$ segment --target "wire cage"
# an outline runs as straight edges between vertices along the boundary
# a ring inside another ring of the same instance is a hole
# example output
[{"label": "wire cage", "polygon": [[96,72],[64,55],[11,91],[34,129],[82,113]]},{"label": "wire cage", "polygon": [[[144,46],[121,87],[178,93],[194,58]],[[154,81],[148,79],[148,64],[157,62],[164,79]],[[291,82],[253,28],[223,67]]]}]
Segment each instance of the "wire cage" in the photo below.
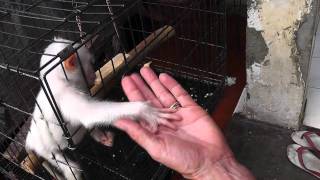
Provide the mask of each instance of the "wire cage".
[{"label": "wire cage", "polygon": [[246,0],[226,0],[227,14],[231,15],[235,15],[235,14],[237,15],[246,17],[247,15],[247,3],[250,1]]},{"label": "wire cage", "polygon": [[[169,173],[169,169],[151,159],[148,154],[132,141],[123,133],[110,127],[106,127],[105,131],[112,131],[115,135],[113,147],[106,147],[92,140],[89,129],[83,140],[79,143],[75,143],[72,138],[77,133],[70,132],[64,119],[57,104],[51,89],[56,85],[47,80],[54,68],[64,68],[62,63],[83,47],[90,49],[95,58],[94,67],[97,75],[94,86],[88,83],[83,68],[80,62],[82,76],[85,80],[87,92],[90,96],[115,101],[126,101],[119,84],[121,78],[124,74],[136,71],[147,62],[152,62],[151,67],[159,73],[166,72],[174,76],[189,92],[197,102],[209,111],[213,110],[215,103],[221,94],[225,83],[226,29],[226,13],[225,2],[220,0],[201,0],[197,1],[185,0],[174,1],[170,0],[94,0],[90,1],[80,0],[0,0],[0,154],[0,170],[5,178],[12,179],[64,179],[62,174],[56,166],[46,161],[41,156],[25,150],[25,142],[33,117],[32,113],[37,106],[41,110],[42,103],[37,101],[37,95],[40,89],[45,93],[46,100],[50,103],[50,107],[54,112],[59,126],[63,132],[63,138],[67,139],[68,145],[63,149],[59,148],[66,160],[71,159],[78,162],[84,179],[135,179],[165,179]],[[51,43],[58,43],[65,44],[65,48],[58,53],[52,54],[48,53],[44,54],[44,50]],[[40,60],[44,55],[51,58],[46,64],[40,64]],[[56,164],[63,163],[52,157]],[[71,41],[62,41],[58,38],[67,39]]]}]

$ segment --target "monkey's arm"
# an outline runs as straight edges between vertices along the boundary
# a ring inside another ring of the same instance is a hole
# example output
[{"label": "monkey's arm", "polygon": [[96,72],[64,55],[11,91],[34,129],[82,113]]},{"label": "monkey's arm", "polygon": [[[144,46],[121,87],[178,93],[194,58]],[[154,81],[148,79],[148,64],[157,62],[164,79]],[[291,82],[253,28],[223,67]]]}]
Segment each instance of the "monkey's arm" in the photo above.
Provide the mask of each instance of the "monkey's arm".
[{"label": "monkey's arm", "polygon": [[60,109],[64,117],[73,123],[79,123],[88,128],[93,127],[97,125],[110,125],[115,121],[121,118],[129,118],[134,120],[140,118],[144,119],[150,124],[152,128],[156,128],[158,123],[161,123],[167,121],[166,119],[180,119],[180,117],[174,114],[172,114],[173,110],[167,109],[155,108],[145,102],[129,102],[121,103],[104,101],[100,101],[94,100],[87,96],[83,94],[71,91],[62,97],[60,101]]}]

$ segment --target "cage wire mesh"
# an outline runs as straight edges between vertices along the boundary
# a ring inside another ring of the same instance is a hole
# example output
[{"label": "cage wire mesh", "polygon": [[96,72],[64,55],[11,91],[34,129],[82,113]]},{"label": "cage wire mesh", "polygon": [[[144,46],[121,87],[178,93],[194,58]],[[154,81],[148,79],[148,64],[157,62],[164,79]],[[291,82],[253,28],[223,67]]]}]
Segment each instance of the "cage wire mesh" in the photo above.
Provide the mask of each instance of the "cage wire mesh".
[{"label": "cage wire mesh", "polygon": [[[126,101],[125,97],[120,88],[119,82],[123,74],[138,70],[144,63],[152,61],[151,67],[158,72],[166,72],[174,76],[189,92],[197,102],[209,111],[212,110],[224,87],[225,73],[226,39],[226,14],[225,1],[217,0],[201,0],[197,1],[185,0],[174,1],[170,0],[95,0],[91,1],[61,0],[0,0],[0,135],[0,170],[8,179],[63,179],[61,172],[53,165],[45,161],[42,157],[25,150],[25,140],[31,123],[33,119],[32,114],[35,106],[42,107],[41,102],[37,102],[36,98],[40,88],[45,92],[47,100],[51,107],[68,142],[67,148],[61,149],[63,156],[78,162],[84,179],[134,179],[164,179],[170,170],[154,161],[138,146],[123,133],[109,127],[107,130],[115,133],[114,143],[112,147],[106,147],[92,140],[88,133],[80,143],[75,144],[71,138],[78,132],[70,133],[65,121],[59,110],[51,90],[54,84],[49,84],[46,78],[54,68],[62,67],[63,62],[80,48],[88,44],[95,57],[94,67],[97,75],[96,83],[93,88],[87,83],[89,95],[116,101]],[[58,43],[67,44],[65,49],[57,54],[44,54],[44,50],[50,43]],[[48,63],[40,67],[40,58],[44,55],[52,57]],[[53,37],[58,37],[70,40],[70,42],[61,41]],[[57,164],[61,163],[54,156],[52,158]],[[56,64],[56,58],[62,59]],[[41,78],[41,72],[46,75]],[[82,70],[82,76],[86,76]]]},{"label": "cage wire mesh", "polygon": [[227,3],[226,8],[227,8],[226,10],[228,15],[237,15],[246,17],[247,13],[247,3],[250,1],[246,0],[226,0],[226,5]]}]

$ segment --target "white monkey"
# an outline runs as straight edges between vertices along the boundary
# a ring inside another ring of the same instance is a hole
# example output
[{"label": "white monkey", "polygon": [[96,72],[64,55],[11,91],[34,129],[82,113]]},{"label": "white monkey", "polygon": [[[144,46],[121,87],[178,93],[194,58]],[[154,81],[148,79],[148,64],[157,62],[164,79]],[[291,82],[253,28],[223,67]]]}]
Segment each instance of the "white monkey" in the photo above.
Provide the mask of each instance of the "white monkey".
[{"label": "white monkey", "polygon": [[[121,103],[95,100],[86,93],[87,87],[80,68],[80,62],[83,68],[86,79],[89,85],[93,85],[96,77],[92,65],[94,57],[86,47],[82,46],[77,51],[78,55],[75,53],[66,59],[63,63],[67,79],[60,64],[54,68],[47,76],[48,83],[58,107],[62,114],[63,118],[75,144],[79,143],[85,134],[85,130],[76,131],[81,126],[88,129],[101,125],[109,125],[118,119],[123,118],[129,118],[133,120],[142,119],[146,121],[154,129],[160,124],[169,125],[168,119],[180,119],[177,115],[173,114],[174,110],[169,109],[152,107],[148,102],[129,102]],[[45,159],[54,166],[60,169],[66,179],[81,179],[80,167],[77,163],[65,158],[59,148],[64,149],[69,145],[51,107],[43,89],[41,89],[36,99],[39,106],[35,106],[33,114],[33,119],[26,140],[26,149],[31,150]],[[57,54],[73,42],[59,38],[54,38],[55,42],[52,43],[45,49],[44,54]],[[42,79],[45,72],[55,64],[59,62],[60,58],[55,59],[54,61],[49,63],[53,56],[42,55],[40,66],[50,63],[40,73]],[[79,48],[79,43],[73,46]]]}]

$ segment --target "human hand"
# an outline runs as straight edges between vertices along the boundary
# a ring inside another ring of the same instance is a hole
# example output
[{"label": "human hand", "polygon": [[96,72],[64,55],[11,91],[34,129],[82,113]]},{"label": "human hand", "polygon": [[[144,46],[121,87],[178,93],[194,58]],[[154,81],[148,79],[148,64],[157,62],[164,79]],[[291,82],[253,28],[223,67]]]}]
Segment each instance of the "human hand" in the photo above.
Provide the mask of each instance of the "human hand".
[{"label": "human hand", "polygon": [[234,160],[233,155],[226,142],[220,130],[206,111],[196,104],[191,97],[173,78],[166,74],[160,74],[159,78],[149,67],[143,67],[140,72],[143,78],[137,74],[125,77],[122,81],[122,85],[125,93],[128,97],[130,101],[150,101],[155,107],[169,107],[173,104],[178,101],[181,105],[176,113],[183,119],[180,121],[171,121],[175,126],[174,130],[161,125],[156,133],[151,132],[136,122],[122,119],[116,122],[115,126],[123,130],[149,153],[153,159],[181,173],[185,178],[196,179],[206,179],[221,178],[226,179],[226,172],[233,168],[244,168]]}]

